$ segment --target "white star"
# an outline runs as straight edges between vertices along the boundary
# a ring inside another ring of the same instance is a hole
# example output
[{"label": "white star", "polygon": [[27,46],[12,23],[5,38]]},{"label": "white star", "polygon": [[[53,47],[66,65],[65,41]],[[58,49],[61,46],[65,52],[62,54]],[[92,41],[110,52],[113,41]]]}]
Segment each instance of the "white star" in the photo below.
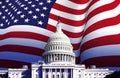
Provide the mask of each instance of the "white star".
[{"label": "white star", "polygon": [[5,7],[6,6],[2,6],[3,10]]},{"label": "white star", "polygon": [[14,8],[14,6],[11,6],[11,8]]},{"label": "white star", "polygon": [[12,15],[14,14],[10,14],[10,17],[14,16]]},{"label": "white star", "polygon": [[8,26],[10,23],[11,22],[8,22]]},{"label": "white star", "polygon": [[40,0],[35,0],[38,1]]},{"label": "white star", "polygon": [[17,23],[19,21],[16,19],[15,18],[14,23]]},{"label": "white star", "polygon": [[12,12],[8,12],[8,15],[12,14],[10,13]]},{"label": "white star", "polygon": [[22,4],[21,7],[24,7],[26,5]]},{"label": "white star", "polygon": [[18,0],[15,0],[15,2],[18,2]]},{"label": "white star", "polygon": [[8,9],[6,9],[5,12],[8,12]]},{"label": "white star", "polygon": [[10,6],[13,4],[11,3],[7,4]]},{"label": "white star", "polygon": [[43,10],[47,10],[47,8],[45,7],[43,7]]},{"label": "white star", "polygon": [[38,18],[35,14],[33,17],[33,19],[37,19]]},{"label": "white star", "polygon": [[41,25],[44,23],[42,21],[38,21],[38,24]]},{"label": "white star", "polygon": [[45,17],[45,14],[43,13],[39,14],[42,16],[40,17]]},{"label": "white star", "polygon": [[10,0],[6,0],[7,4],[9,1]]},{"label": "white star", "polygon": [[14,15],[11,19],[13,20],[14,19]]},{"label": "white star", "polygon": [[3,2],[0,2],[0,6],[2,3]]},{"label": "white star", "polygon": [[47,0],[47,3],[51,3],[52,1],[51,0]]},{"label": "white star", "polygon": [[24,10],[28,10],[28,7],[25,7]]},{"label": "white star", "polygon": [[31,7],[35,7],[35,5],[31,5]]},{"label": "white star", "polygon": [[2,15],[2,12],[0,12],[0,15]]},{"label": "white star", "polygon": [[8,22],[8,18],[7,20],[4,21],[7,22]]},{"label": "white star", "polygon": [[36,8],[36,11],[39,12],[41,10],[38,8]]},{"label": "white star", "polygon": [[23,18],[25,17],[25,16],[24,14],[19,17]]},{"label": "white star", "polygon": [[33,2],[31,1],[29,2],[27,3],[30,4]]},{"label": "white star", "polygon": [[5,24],[1,23],[0,26],[3,27],[3,25]]},{"label": "white star", "polygon": [[24,0],[27,1],[29,0]]},{"label": "white star", "polygon": [[19,11],[18,10],[17,14],[21,14],[23,12]]},{"label": "white star", "polygon": [[32,14],[33,12],[32,11],[28,11],[28,14]]},{"label": "white star", "polygon": [[28,17],[26,20],[25,18],[25,22],[29,22],[29,21]]},{"label": "white star", "polygon": [[18,9],[13,10],[16,12],[17,10]]},{"label": "white star", "polygon": [[43,5],[43,2],[39,2],[39,5]]},{"label": "white star", "polygon": [[3,16],[2,19],[5,19],[7,17]]}]

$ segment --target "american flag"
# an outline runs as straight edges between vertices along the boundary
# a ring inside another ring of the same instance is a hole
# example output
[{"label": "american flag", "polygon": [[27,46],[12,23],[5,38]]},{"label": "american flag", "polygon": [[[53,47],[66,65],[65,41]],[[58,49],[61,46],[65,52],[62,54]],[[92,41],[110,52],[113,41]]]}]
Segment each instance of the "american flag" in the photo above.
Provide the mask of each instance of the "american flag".
[{"label": "american flag", "polygon": [[71,42],[74,48],[74,52],[76,55],[77,63],[83,63],[87,65],[96,65],[100,67],[116,67],[120,66],[120,59],[119,61],[120,55],[120,50],[119,46],[120,42],[120,35],[119,37],[120,29],[120,24],[119,26],[120,21],[119,17],[120,13],[120,0],[1,0],[0,3],[0,67],[6,68],[11,67],[22,67],[22,65],[29,65],[30,67],[30,64],[39,61],[37,60],[42,60],[41,55],[43,54],[45,45],[47,44],[47,41],[51,34],[55,32],[56,30],[57,19],[59,15],[60,17],[61,23],[63,31],[70,39]]},{"label": "american flag", "polygon": [[13,67],[22,67],[22,65],[29,65],[30,67],[30,64],[36,62],[40,60],[42,60],[41,55],[43,54],[45,45],[47,44],[47,41],[49,37],[56,29],[57,19],[59,15],[61,18],[61,22],[62,28],[65,34],[69,36],[72,44],[74,47],[74,51],[76,55],[77,60],[79,60],[80,48],[79,50],[80,44],[82,31],[83,29],[85,16],[86,8],[88,4],[88,1],[86,0],[81,1],[81,0],[75,1],[77,0],[1,0],[0,3],[0,67],[6,68]]},{"label": "american flag", "polygon": [[90,2],[87,10],[86,19],[86,24],[84,28],[83,39],[82,37],[81,46],[81,63],[85,63],[87,65],[96,65],[100,67],[114,67],[112,68],[116,67],[120,67],[120,0],[89,0],[92,2]]}]

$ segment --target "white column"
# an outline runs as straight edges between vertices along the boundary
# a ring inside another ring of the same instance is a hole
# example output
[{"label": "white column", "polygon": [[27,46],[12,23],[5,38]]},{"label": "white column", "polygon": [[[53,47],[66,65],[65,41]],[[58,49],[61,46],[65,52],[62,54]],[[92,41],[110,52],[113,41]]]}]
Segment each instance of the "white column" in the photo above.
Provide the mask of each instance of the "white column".
[{"label": "white column", "polygon": [[51,69],[49,69],[48,76],[48,78],[51,78],[52,76]]},{"label": "white column", "polygon": [[44,68],[43,71],[43,78],[46,78],[46,72]]},{"label": "white column", "polygon": [[65,61],[65,57],[63,53],[63,61]]},{"label": "white column", "polygon": [[53,56],[54,62],[55,60],[55,53]]},{"label": "white column", "polygon": [[69,62],[71,58],[70,59],[70,54],[69,57]]},{"label": "white column", "polygon": [[71,73],[71,78],[73,77],[73,71],[72,73],[73,70],[71,68],[71,72],[70,75]]},{"label": "white column", "polygon": [[61,54],[61,58],[62,56],[61,61],[63,61],[63,54]]},{"label": "white column", "polygon": [[65,69],[64,74],[64,78],[68,78],[68,73],[67,69]]},{"label": "white column", "polygon": [[50,60],[51,58],[50,63],[52,60],[52,55],[50,55]]},{"label": "white column", "polygon": [[57,69],[55,69],[55,78],[57,78]]},{"label": "white column", "polygon": [[60,68],[60,78],[62,78],[62,73]]}]

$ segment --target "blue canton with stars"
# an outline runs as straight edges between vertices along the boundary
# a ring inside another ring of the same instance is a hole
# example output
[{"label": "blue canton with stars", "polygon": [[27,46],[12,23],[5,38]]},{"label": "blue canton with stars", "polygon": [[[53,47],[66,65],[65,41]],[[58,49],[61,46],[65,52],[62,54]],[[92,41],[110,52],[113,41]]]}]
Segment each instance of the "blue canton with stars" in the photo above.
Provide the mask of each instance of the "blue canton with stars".
[{"label": "blue canton with stars", "polygon": [[31,25],[38,26],[44,28],[46,28],[50,12],[51,8],[55,1],[56,0],[0,0],[0,28],[3,29],[1,28],[6,28],[13,25]]}]

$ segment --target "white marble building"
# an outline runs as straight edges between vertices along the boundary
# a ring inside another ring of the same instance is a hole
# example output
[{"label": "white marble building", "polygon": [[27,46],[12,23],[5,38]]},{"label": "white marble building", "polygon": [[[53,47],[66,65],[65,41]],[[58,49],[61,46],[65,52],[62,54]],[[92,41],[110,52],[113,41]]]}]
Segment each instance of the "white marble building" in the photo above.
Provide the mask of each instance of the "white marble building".
[{"label": "white marble building", "polygon": [[39,64],[32,64],[32,78],[104,78],[104,77],[112,72],[114,72],[107,69],[98,69],[94,66],[90,67],[92,68],[87,69],[86,70],[85,65],[79,65],[75,64],[75,54],[73,52],[73,48],[68,37],[62,32],[60,24],[58,22],[57,27],[57,29],[55,33],[51,35],[45,48],[45,51],[43,55],[43,60],[45,61],[41,62],[37,63]]},{"label": "white marble building", "polygon": [[95,67],[97,66],[94,66],[94,65],[89,68],[86,68],[85,65],[77,64],[75,64],[75,54],[73,52],[73,48],[69,39],[66,35],[62,32],[60,24],[58,22],[57,27],[57,29],[55,33],[51,35],[46,46],[45,47],[45,52],[43,54],[43,61],[41,62],[37,62],[39,63],[33,64],[31,65],[31,69],[29,70],[25,65],[24,67],[20,69],[21,68],[17,69],[8,69],[8,78],[103,78],[107,75],[113,72],[108,69],[100,69]]}]

